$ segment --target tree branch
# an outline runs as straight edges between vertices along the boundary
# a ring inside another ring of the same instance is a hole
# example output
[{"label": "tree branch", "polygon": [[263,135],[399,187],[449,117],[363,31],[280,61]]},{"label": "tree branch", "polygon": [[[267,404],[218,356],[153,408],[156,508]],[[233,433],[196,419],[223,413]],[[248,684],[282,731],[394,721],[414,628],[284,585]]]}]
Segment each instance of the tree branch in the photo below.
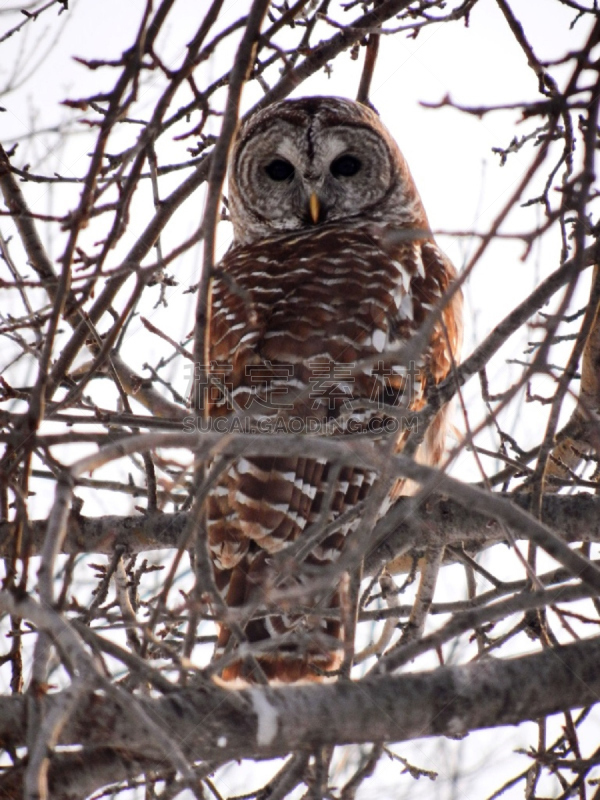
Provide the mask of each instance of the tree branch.
[{"label": "tree branch", "polygon": [[[512,659],[488,661],[399,676],[374,677],[355,682],[225,690],[216,686],[176,690],[161,699],[138,698],[139,705],[165,730],[174,733],[188,760],[214,759],[270,758],[329,745],[375,742],[394,742],[441,735],[458,736],[477,729],[517,724],[554,713],[597,703],[600,698],[600,673],[596,667],[600,656],[600,636],[551,650]],[[134,717],[124,712],[113,699],[90,693],[63,729],[61,743],[120,749],[143,758],[160,758],[162,751]],[[18,747],[25,741],[24,698],[0,698],[0,737]],[[48,709],[60,701],[61,692],[47,697]]]},{"label": "tree branch", "polygon": [[[404,552],[402,562],[396,564],[396,571],[407,571],[413,558],[422,556],[428,547],[437,546],[442,540],[447,547],[460,545],[469,553],[473,554],[505,540],[503,530],[492,516],[464,506],[452,499],[430,496],[425,503],[415,508],[412,498],[402,497],[378,524],[372,537],[379,542],[366,556],[366,574],[374,575],[381,566],[394,561],[399,552]],[[183,512],[125,516],[88,517],[73,513],[67,522],[67,531],[61,550],[65,554],[93,553],[111,555],[118,546],[127,555],[146,551],[176,548],[189,516]],[[600,498],[585,493],[574,495],[545,494],[542,505],[543,517],[552,521],[566,543],[587,542],[600,542]],[[31,555],[39,555],[47,525],[47,520],[30,520]],[[15,522],[0,521],[0,556],[4,557],[12,551]],[[495,496],[526,510],[530,501],[527,495],[511,495],[499,493]],[[457,555],[447,549],[445,563],[459,560]]]}]

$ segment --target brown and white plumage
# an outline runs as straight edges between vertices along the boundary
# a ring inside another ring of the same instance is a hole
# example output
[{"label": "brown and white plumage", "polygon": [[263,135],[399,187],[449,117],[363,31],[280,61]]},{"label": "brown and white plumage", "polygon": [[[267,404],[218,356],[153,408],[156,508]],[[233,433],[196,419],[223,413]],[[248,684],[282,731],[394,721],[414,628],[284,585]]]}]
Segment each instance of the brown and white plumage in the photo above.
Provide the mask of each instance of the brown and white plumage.
[{"label": "brown and white plumage", "polygon": [[[426,215],[405,160],[375,113],[365,106],[337,98],[317,97],[279,103],[256,114],[241,128],[231,160],[229,198],[235,243],[218,266],[213,286],[210,357],[224,377],[224,390],[210,408],[213,418],[236,412],[257,422],[284,420],[301,424],[310,421],[323,434],[331,422],[337,434],[366,432],[403,404],[414,410],[423,406],[428,381],[438,382],[447,376],[461,340],[460,296],[456,293],[435,327],[428,349],[419,362],[408,393],[409,368],[385,355],[409,339],[437,307],[455,272],[431,236]],[[260,458],[238,458],[220,477],[208,501],[208,533],[217,584],[229,606],[252,604],[267,608],[273,587],[289,588],[305,579],[306,569],[279,580],[273,569],[273,556],[300,539],[313,522],[332,521],[367,497],[375,476],[358,465],[336,468],[319,459],[294,457]],[[248,623],[245,630],[249,642],[277,646],[259,656],[266,677],[287,680],[313,677],[339,663],[339,622],[321,618],[316,611],[339,604],[335,585],[330,591],[300,602],[315,607],[315,615],[287,615],[283,607]],[[335,562],[349,529],[347,524],[316,545],[305,562],[309,569]],[[423,459],[436,464],[442,456],[445,434],[443,410],[423,444]],[[223,673],[227,679],[246,672],[240,660]],[[223,626],[218,640],[221,651],[229,641],[230,631]],[[397,435],[399,450],[405,434]]]}]

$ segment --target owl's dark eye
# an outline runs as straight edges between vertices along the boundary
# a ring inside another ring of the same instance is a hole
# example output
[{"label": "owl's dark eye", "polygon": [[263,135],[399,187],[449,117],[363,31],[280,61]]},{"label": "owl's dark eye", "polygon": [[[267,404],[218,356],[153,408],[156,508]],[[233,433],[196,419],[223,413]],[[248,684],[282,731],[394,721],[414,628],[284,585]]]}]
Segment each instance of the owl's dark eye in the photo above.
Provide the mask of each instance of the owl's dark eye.
[{"label": "owl's dark eye", "polygon": [[354,156],[347,154],[336,159],[331,163],[330,170],[334,177],[351,177],[358,173],[362,165],[360,160]]},{"label": "owl's dark eye", "polygon": [[265,170],[267,174],[272,180],[280,182],[288,179],[292,177],[295,171],[293,165],[283,159],[275,159],[266,166]]}]

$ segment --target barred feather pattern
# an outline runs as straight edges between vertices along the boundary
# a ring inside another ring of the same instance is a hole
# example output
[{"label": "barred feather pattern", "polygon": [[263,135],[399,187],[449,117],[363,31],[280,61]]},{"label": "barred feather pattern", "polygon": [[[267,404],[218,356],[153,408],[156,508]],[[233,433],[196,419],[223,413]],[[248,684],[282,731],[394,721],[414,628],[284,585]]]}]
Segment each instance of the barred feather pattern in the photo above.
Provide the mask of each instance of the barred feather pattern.
[{"label": "barred feather pattern", "polygon": [[[401,450],[406,435],[401,419],[424,406],[428,382],[438,382],[448,375],[460,343],[460,297],[457,293],[443,310],[440,301],[455,275],[452,266],[428,233],[428,223],[404,160],[382,125],[363,107],[358,109],[391,151],[395,179],[401,177],[405,214],[395,212],[392,224],[382,212],[337,219],[333,213],[318,221],[302,219],[295,229],[264,237],[262,218],[255,241],[246,230],[220,263],[213,282],[210,333],[211,376],[210,417],[236,417],[260,431],[289,430],[336,436],[384,431],[389,420],[395,421],[397,450]],[[316,679],[340,665],[340,621],[326,612],[339,606],[341,593],[335,584],[302,597],[302,587],[337,559],[356,520],[342,524],[316,543],[301,565],[285,555],[318,525],[329,525],[367,499],[376,475],[358,465],[334,465],[321,459],[283,455],[276,457],[239,457],[220,475],[208,498],[208,536],[217,585],[228,606],[258,611],[243,629],[267,678],[285,681]],[[339,102],[356,114],[356,104],[329,97],[280,104],[286,116],[297,114],[301,126],[309,119],[313,138],[317,136],[319,99],[339,126]],[[437,309],[439,316],[427,349],[413,364],[400,363],[393,355]],[[446,412],[442,410],[427,434],[420,457],[432,464],[440,461],[444,448]],[[251,666],[244,658],[233,659],[222,673],[225,680],[241,676],[252,681]],[[217,649],[219,656],[237,647],[226,624],[221,625]],[[234,182],[230,195],[240,204],[240,187]],[[400,481],[390,494],[389,502],[404,491]],[[246,130],[239,137],[244,146],[253,137]]]}]

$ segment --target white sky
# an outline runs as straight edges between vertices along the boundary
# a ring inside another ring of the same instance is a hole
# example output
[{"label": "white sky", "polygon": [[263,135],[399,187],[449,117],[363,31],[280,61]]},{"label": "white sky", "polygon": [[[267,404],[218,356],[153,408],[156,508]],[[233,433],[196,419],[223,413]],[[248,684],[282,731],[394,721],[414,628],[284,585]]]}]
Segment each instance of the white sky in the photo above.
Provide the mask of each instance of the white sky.
[{"label": "white sky", "polygon": [[[457,102],[473,106],[538,99],[537,83],[495,2],[481,0],[472,12],[468,29],[461,22],[425,28],[416,40],[396,36],[383,39],[370,97],[407,157],[434,230],[454,231],[485,230],[507,200],[531,160],[531,150],[511,156],[503,168],[491,147],[507,147],[512,138],[533,131],[537,120],[520,124],[517,112],[492,113],[480,119],[449,109],[433,111],[422,108],[419,101],[439,101],[448,94]],[[5,143],[70,117],[70,112],[58,104],[64,99],[88,95],[90,87],[107,88],[111,78],[105,71],[89,72],[72,60],[72,56],[115,58],[132,42],[143,3],[139,0],[74,0],[69,13],[51,21],[45,16],[1,47],[0,88],[11,71],[24,41],[28,65],[37,58],[55,32],[60,34],[44,64],[21,89],[1,97],[0,135]],[[400,775],[401,765],[391,763],[379,769],[377,783],[367,783],[358,798],[369,797],[480,800],[529,761],[510,751],[536,742],[535,726],[523,725],[516,732],[506,729],[475,734],[465,742],[419,742],[393,747],[413,763],[440,771],[437,782]],[[560,243],[552,233],[525,263],[521,262],[522,244],[494,243],[473,274],[466,289],[466,320],[465,355],[547,274],[559,265]],[[514,0],[511,4],[539,58],[556,58],[575,48],[588,33],[583,22],[567,31],[575,12],[549,0]],[[169,308],[143,309],[152,322],[177,340],[192,328],[193,298],[184,291],[198,280],[200,252],[197,248],[168,271],[175,274],[180,285],[168,291]],[[32,170],[51,151],[49,164],[63,175],[81,176],[87,168],[91,141],[84,128],[64,149],[56,149],[53,135],[37,135],[22,141],[15,163],[31,162]],[[335,63],[331,78],[319,74],[302,85],[295,96],[310,94],[356,95],[363,52],[356,63],[345,53]],[[163,50],[177,64],[196,23],[207,3],[178,0],[172,23],[167,27]],[[506,424],[526,447],[539,439],[546,414],[539,406],[521,404],[509,413]],[[201,219],[202,197],[189,200],[174,218],[162,241],[165,251],[192,233]],[[507,356],[521,358],[527,331],[521,331],[508,345],[489,370],[493,391],[508,381]],[[131,328],[122,354],[137,369],[151,357],[147,333],[139,323]],[[62,198],[61,192],[46,185],[25,184],[24,190],[34,210],[47,214]],[[264,765],[233,768],[221,778],[224,791],[249,791],[251,773],[264,780]],[[152,208],[138,205],[125,238],[109,259],[113,267],[142,229]],[[443,235],[439,242],[459,268],[474,250],[475,241]],[[528,230],[541,216],[535,208],[512,215],[503,230]],[[218,59],[199,66],[197,80],[200,86],[219,75],[227,53],[221,52]],[[470,455],[464,455],[454,471],[470,481],[479,479]],[[176,160],[192,142],[161,144],[164,161]],[[226,3],[222,26],[238,17],[247,6],[246,0]],[[263,94],[256,82],[248,86],[243,101],[245,111]],[[115,513],[114,497],[99,500],[94,513]],[[142,93],[142,104],[151,107],[156,88],[150,82]],[[453,571],[448,570],[439,596],[451,595]],[[179,174],[160,182],[163,195],[182,178]],[[228,243],[227,225],[223,225],[219,248],[223,253]],[[569,69],[553,69],[553,74],[563,86]],[[506,800],[523,796],[521,786],[504,794]],[[60,254],[60,241],[47,241],[54,257]],[[5,237],[11,233],[11,224],[3,217],[0,227]],[[185,392],[185,377],[172,375],[181,393]],[[475,404],[479,387],[472,387],[465,394]],[[51,498],[37,499],[40,515]],[[472,412],[474,422],[484,413],[479,404]],[[578,295],[579,305],[585,297],[586,278]],[[0,36],[10,18],[0,16]],[[540,191],[539,181],[523,200]],[[0,8],[13,5],[12,0],[4,0]],[[99,235],[90,230],[89,243]]]}]

